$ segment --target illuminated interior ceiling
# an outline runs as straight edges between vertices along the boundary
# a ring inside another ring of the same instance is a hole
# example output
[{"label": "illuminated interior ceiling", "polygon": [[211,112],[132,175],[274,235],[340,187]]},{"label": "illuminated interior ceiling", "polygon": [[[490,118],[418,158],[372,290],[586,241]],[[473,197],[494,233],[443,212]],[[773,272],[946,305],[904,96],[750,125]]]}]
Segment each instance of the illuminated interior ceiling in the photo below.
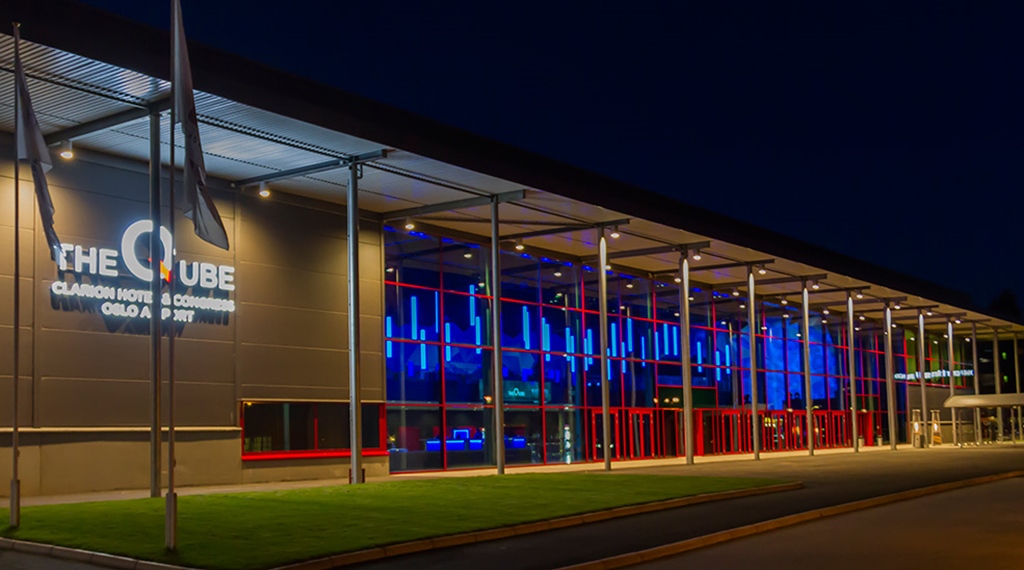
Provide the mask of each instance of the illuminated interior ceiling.
[{"label": "illuminated interior ceiling", "polygon": [[[784,256],[769,242],[761,250],[724,241],[715,229],[699,234],[644,218],[636,211],[613,210],[519,182],[483,173],[409,151],[388,140],[368,140],[206,92],[195,93],[207,169],[217,188],[226,192],[255,192],[263,178],[275,196],[292,196],[343,206],[349,173],[344,161],[350,156],[387,149],[387,156],[365,163],[359,185],[361,208],[398,227],[404,222],[395,213],[423,207],[523,191],[523,198],[501,204],[500,235],[507,250],[520,241],[528,252],[579,262],[595,263],[598,226],[617,220],[618,239],[608,239],[613,269],[634,275],[672,279],[678,269],[680,252],[671,249],[682,244],[701,244],[698,261],[690,250],[691,280],[696,286],[745,289],[749,262],[765,261],[754,269],[758,294],[770,300],[786,299],[798,307],[803,277],[813,277],[812,306],[842,314],[849,291],[857,290],[865,299],[858,299],[857,311],[877,321],[886,300],[898,299],[902,308],[893,315],[899,324],[916,328],[916,307],[925,307],[934,314],[927,321],[929,330],[942,331],[949,317],[982,324],[978,331],[991,335],[990,325],[1007,332],[1024,332],[1024,326],[951,303],[926,298],[911,290],[882,286],[845,273],[844,263],[811,265]],[[71,140],[81,159],[102,162],[110,157],[145,163],[149,161],[149,113],[159,110],[164,164],[169,159],[167,99],[170,85],[163,79],[23,39],[21,51],[36,112],[49,144]],[[488,243],[490,234],[491,206],[482,204],[412,216],[419,228]],[[0,34],[0,129],[9,138],[13,130],[13,36]],[[684,206],[664,197],[664,206],[668,210]],[[683,218],[678,226],[692,226]]]}]

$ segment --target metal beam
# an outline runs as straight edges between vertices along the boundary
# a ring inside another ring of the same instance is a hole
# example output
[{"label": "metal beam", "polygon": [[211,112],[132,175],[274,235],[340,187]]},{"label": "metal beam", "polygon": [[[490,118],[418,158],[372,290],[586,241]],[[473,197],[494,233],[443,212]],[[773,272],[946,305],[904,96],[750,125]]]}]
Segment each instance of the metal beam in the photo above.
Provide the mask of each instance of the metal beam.
[{"label": "metal beam", "polygon": [[[843,301],[814,303],[809,306],[814,309],[819,309],[830,308],[845,305],[847,301]],[[884,303],[886,301],[874,298],[852,299],[855,305],[867,305],[880,303]],[[900,298],[891,298],[890,301],[898,302],[904,300],[905,296]],[[911,309],[924,308],[901,305],[902,309]],[[861,312],[869,312],[873,311],[869,309]],[[813,294],[813,291],[809,291],[808,294]],[[937,305],[929,308],[935,308],[939,306]]]},{"label": "metal beam", "polygon": [[488,196],[482,196],[457,200],[443,203],[425,205],[388,212],[382,215],[384,222],[393,220],[445,212],[473,207],[488,206],[494,201],[501,203],[525,199],[526,191],[523,189],[512,191]]},{"label": "metal beam", "polygon": [[[924,314],[924,319],[944,319],[960,317],[965,316],[969,313],[965,312],[951,313],[940,313],[942,314],[936,312],[931,315]],[[908,316],[906,317],[902,317],[898,320],[902,321],[908,319],[912,319],[916,321],[917,317],[915,316]],[[869,311],[861,311],[864,312],[871,312]]]},{"label": "metal beam", "polygon": [[170,108],[170,98],[166,97],[155,101],[146,107],[128,109],[63,129],[57,131],[44,136],[46,144],[52,144],[85,136],[96,132],[106,130],[127,123],[145,118],[151,114],[165,111]]},{"label": "metal beam", "polygon": [[[575,224],[567,224],[561,227],[557,227],[541,230],[537,230],[502,236],[501,240],[513,240],[552,235],[574,231],[587,230],[595,228],[605,228],[611,226],[617,226],[628,225],[630,221],[629,217],[605,222],[583,222]],[[588,261],[598,261],[597,258],[591,257]]]},{"label": "metal beam", "polygon": [[[451,222],[458,223],[487,224],[488,226],[492,223],[490,218],[473,218],[453,216],[417,216],[417,221],[434,222]],[[564,226],[567,222],[565,220],[553,221],[537,221],[514,219],[502,219],[499,223],[529,226],[552,227]]]},{"label": "metal beam", "polygon": [[[747,261],[741,261],[716,264],[690,268],[691,273],[697,271],[705,271],[745,267],[753,265],[764,265],[776,262],[775,258],[766,258],[764,259],[758,259]],[[676,271],[676,270],[658,272],[659,274],[672,273]]]},{"label": "metal beam", "polygon": [[[813,289],[809,291],[809,295],[816,295],[832,293],[847,293],[857,291],[863,292],[869,290],[870,286],[859,286],[857,287],[837,287],[826,289]],[[860,299],[855,299],[856,301]]]},{"label": "metal beam", "polygon": [[[816,275],[784,277],[763,279],[759,279],[757,282],[758,285],[770,285],[794,283],[802,283],[805,281],[813,281],[827,278],[827,274],[816,274]],[[742,287],[748,284],[746,281],[739,281],[735,282],[714,284],[716,288],[727,288]],[[801,293],[799,289],[792,294],[796,294]]]},{"label": "metal beam", "polygon": [[[615,259],[653,255],[676,252],[685,252],[696,249],[702,249],[710,247],[711,241],[703,241],[699,242],[676,244],[672,244],[647,248],[609,252],[608,259]],[[597,261],[597,256],[589,256],[583,259],[589,261]]]},{"label": "metal beam", "polygon": [[309,165],[248,178],[236,180],[231,182],[231,186],[236,188],[248,186],[265,182],[270,182],[299,177],[335,169],[347,166],[347,162],[340,159],[334,159]]}]

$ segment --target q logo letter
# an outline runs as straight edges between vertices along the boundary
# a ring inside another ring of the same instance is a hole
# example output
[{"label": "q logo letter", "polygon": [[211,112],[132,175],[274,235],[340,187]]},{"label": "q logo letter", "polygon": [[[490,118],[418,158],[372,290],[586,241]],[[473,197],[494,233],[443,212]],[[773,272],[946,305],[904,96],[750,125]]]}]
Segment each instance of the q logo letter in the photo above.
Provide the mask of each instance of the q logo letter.
[{"label": "q logo letter", "polygon": [[[139,220],[130,225],[125,231],[122,238],[121,247],[122,258],[129,272],[142,281],[149,282],[153,279],[152,271],[148,263],[143,263],[139,258],[136,252],[136,245],[139,238],[152,232],[153,224],[151,220]],[[173,249],[173,239],[169,230],[161,225],[160,236],[163,247],[163,258],[161,262],[161,274],[170,270],[171,256]]]}]

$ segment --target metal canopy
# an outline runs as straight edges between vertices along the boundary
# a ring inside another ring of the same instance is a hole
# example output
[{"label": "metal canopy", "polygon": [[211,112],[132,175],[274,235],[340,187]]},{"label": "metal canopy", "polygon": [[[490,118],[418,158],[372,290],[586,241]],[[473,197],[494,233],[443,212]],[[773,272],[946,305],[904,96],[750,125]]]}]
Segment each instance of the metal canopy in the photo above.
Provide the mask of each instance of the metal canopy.
[{"label": "metal canopy", "polygon": [[987,408],[1024,406],[1024,393],[1005,393],[1003,394],[963,395],[950,396],[944,401],[943,406],[947,408]]},{"label": "metal canopy", "polygon": [[[814,266],[766,251],[725,238],[736,233],[724,225],[721,232],[698,219],[679,215],[705,229],[704,234],[687,229],[663,216],[638,215],[628,200],[615,210],[595,205],[607,190],[595,191],[593,201],[556,189],[528,185],[531,175],[503,166],[501,160],[481,161],[475,170],[404,149],[401,140],[413,145],[414,136],[391,140],[372,140],[326,126],[312,115],[279,105],[277,114],[257,105],[242,92],[235,92],[235,99],[199,90],[196,101],[208,172],[213,179],[235,181],[236,187],[275,180],[275,194],[315,200],[334,211],[344,203],[349,172],[339,168],[353,157],[379,153],[381,157],[365,164],[359,183],[360,209],[386,220],[439,214],[421,229],[479,243],[489,242],[490,201],[504,201],[500,231],[503,239],[525,240],[526,251],[556,259],[580,261],[593,258],[597,250],[591,227],[630,225],[617,240],[609,240],[609,258],[624,261],[614,267],[625,273],[648,276],[677,274],[680,246],[698,250],[710,264],[690,263],[690,273],[717,272],[703,281],[731,283],[743,279],[743,267],[772,264],[771,271],[783,277],[754,280],[764,296],[784,295],[778,288],[803,276],[828,276],[829,282],[809,295],[844,294],[855,289],[886,298],[905,297],[915,305],[935,305],[937,314],[964,314],[966,320],[981,320],[991,316],[915,295],[914,291],[899,290],[844,274],[845,266]],[[91,28],[83,28],[73,43],[57,33],[46,35],[55,46],[33,43],[30,31],[49,21],[37,14],[24,21],[23,60],[40,125],[49,143],[73,139],[83,158],[111,156],[146,164],[150,156],[148,115],[166,110],[169,83],[137,69],[168,69],[165,60],[130,69],[62,50],[61,46],[86,46],[89,42],[116,43],[116,38],[86,36]],[[0,132],[13,133],[13,37],[0,33]],[[1022,324],[993,317],[991,323],[1008,331],[1024,332]],[[159,122],[165,141],[169,127],[166,115]],[[667,197],[659,210],[681,206]],[[219,69],[219,75],[233,76],[235,69]],[[201,69],[204,61],[196,56],[193,69]],[[447,147],[431,154],[444,158]],[[58,160],[53,171],[59,175],[62,165]]]}]

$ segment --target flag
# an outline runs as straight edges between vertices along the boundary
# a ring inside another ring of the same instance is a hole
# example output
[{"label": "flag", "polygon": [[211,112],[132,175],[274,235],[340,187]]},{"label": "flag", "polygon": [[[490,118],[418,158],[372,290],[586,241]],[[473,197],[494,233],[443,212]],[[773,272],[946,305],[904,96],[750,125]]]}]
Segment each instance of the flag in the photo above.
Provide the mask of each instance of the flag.
[{"label": "flag", "polygon": [[[38,201],[43,230],[50,250],[51,259],[56,261],[60,247],[60,241],[54,229],[54,207],[51,199],[45,174],[53,167],[49,152],[33,110],[19,51],[16,47],[15,52],[15,86],[18,112],[16,118],[15,129],[17,160],[27,162],[30,166],[33,177],[36,197]],[[20,34],[17,25],[14,30],[16,45],[20,42]]]},{"label": "flag", "polygon": [[179,0],[172,0],[172,56],[173,60],[172,95],[175,120],[181,122],[184,137],[185,159],[183,183],[185,205],[184,216],[193,221],[195,234],[202,239],[225,250],[229,249],[227,234],[214,202],[209,194],[192,85],[191,73]]}]

